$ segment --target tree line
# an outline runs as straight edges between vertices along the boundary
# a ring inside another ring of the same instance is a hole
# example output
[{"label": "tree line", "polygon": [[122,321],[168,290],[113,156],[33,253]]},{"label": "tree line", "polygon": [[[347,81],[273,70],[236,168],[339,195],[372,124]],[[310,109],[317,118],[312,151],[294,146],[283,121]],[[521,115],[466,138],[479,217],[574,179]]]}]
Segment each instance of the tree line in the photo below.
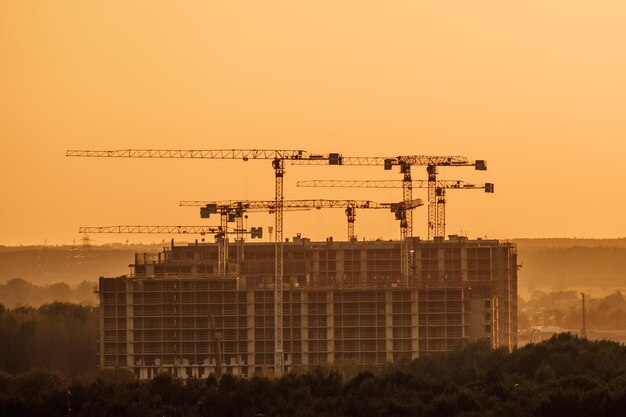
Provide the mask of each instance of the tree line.
[{"label": "tree line", "polygon": [[37,308],[29,307],[20,307],[13,309],[8,309],[0,303],[0,370],[12,374],[22,373],[38,368],[55,370],[70,377],[88,374],[95,371],[98,363],[97,349],[98,333],[97,308],[68,303],[54,302]]},{"label": "tree line", "polygon": [[626,405],[626,346],[606,341],[592,342],[566,334],[560,334],[545,342],[527,345],[510,353],[491,349],[485,341],[470,344],[457,351],[421,358],[402,364],[381,366],[349,375],[340,366],[322,367],[306,372],[289,374],[280,378],[255,377],[244,379],[226,375],[219,381],[215,378],[182,381],[164,374],[148,382],[137,381],[133,376],[122,371],[100,371],[92,375],[70,379],[57,373],[46,371],[32,371],[15,376],[0,372],[0,415],[47,416],[221,416],[226,417],[265,416],[552,416],[621,416]]},{"label": "tree line", "polygon": [[14,278],[0,285],[0,303],[11,308],[25,306],[40,306],[44,304],[58,301],[61,302],[69,302],[87,305],[96,305],[97,299],[94,290],[96,282],[83,281],[76,285],[72,286],[64,282],[58,282],[50,284],[38,285],[28,282],[20,278]]}]

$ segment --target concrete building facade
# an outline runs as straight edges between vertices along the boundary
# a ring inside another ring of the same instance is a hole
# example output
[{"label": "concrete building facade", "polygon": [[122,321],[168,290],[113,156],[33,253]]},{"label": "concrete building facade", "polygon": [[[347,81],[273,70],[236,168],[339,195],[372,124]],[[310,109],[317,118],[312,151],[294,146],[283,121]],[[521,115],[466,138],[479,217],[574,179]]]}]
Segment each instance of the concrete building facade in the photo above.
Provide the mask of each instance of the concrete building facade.
[{"label": "concrete building facade", "polygon": [[[314,242],[298,237],[284,245],[283,337],[286,372],[339,361],[355,361],[362,364],[396,363],[432,353],[452,350],[467,341],[488,338],[494,347],[513,348],[517,342],[517,257],[515,244],[492,240],[474,240],[453,236],[448,240],[424,241],[412,240],[412,267],[408,283],[400,274],[400,241],[342,242]],[[220,365],[222,371],[245,376],[272,373],[274,361],[274,243],[246,243],[238,259],[230,259],[227,275],[218,275],[218,244],[188,244],[179,246],[173,244],[158,254],[136,254],[130,277],[100,278],[98,290],[101,308],[100,323],[100,364],[101,368],[120,367],[131,368],[140,379],[148,379],[163,371],[182,377],[206,377]]]}]

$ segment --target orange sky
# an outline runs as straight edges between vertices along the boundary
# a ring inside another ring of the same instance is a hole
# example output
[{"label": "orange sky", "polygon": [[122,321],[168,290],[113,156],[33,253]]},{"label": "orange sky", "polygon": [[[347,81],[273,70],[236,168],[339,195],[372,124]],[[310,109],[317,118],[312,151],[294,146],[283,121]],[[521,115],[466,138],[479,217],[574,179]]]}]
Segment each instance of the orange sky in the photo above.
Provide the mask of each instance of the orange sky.
[{"label": "orange sky", "polygon": [[[280,148],[362,155],[441,154],[488,160],[490,171],[477,173],[468,168],[441,169],[441,178],[496,183],[496,193],[490,196],[478,191],[449,192],[447,232],[498,238],[529,237],[626,237],[625,153],[626,115],[626,3],[622,1],[543,0],[531,1],[232,1],[31,1],[0,1],[0,193],[0,245],[72,243],[79,226],[125,224],[202,224],[196,209],[177,207],[180,199],[272,199],[274,177],[269,162],[82,159],[64,157],[65,149],[182,148]],[[379,201],[400,200],[401,191],[296,189],[296,180],[323,178],[400,179],[400,175],[374,168],[288,167],[286,198],[367,198]],[[343,210],[287,215],[286,237],[299,232],[317,239],[346,236]],[[356,234],[368,238],[398,238],[399,228],[389,212],[358,212]],[[91,236],[99,241],[156,241],[160,236]],[[415,212],[416,235],[426,235],[426,211]],[[272,225],[271,216],[251,216],[249,225]],[[425,178],[423,168],[415,168],[415,177]]]}]

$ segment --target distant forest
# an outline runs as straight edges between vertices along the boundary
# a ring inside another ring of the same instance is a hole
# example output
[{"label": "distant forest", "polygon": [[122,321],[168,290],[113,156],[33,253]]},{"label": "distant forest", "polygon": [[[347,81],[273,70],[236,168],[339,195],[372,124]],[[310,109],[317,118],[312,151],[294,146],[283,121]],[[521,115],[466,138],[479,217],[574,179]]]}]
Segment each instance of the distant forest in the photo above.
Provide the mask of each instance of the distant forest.
[{"label": "distant forest", "polygon": [[78,246],[52,246],[0,247],[0,283],[16,278],[20,278],[37,285],[50,284],[60,282],[71,284],[77,284],[83,281],[97,281],[100,276],[117,276],[130,273],[129,264],[133,263],[135,253],[161,251],[164,245],[141,246],[121,245],[109,245],[88,247]]},{"label": "distant forest", "polygon": [[549,288],[555,290],[565,290],[571,288],[577,288],[583,291],[590,287],[601,288],[626,288],[626,247],[610,246],[581,246],[559,247],[526,247],[519,243],[518,252],[518,258],[522,267],[518,274],[520,286],[532,288]]},{"label": "distant forest", "polygon": [[0,285],[0,304],[10,308],[25,306],[39,307],[44,304],[55,302],[70,302],[85,305],[95,305],[99,302],[94,290],[98,282],[92,282],[84,281],[76,285],[69,285],[63,282],[59,282],[51,284],[36,285],[19,278],[14,278]]},{"label": "distant forest", "polygon": [[487,342],[472,343],[457,351],[425,357],[401,364],[389,364],[367,369],[346,363],[316,368],[307,372],[294,372],[280,378],[253,377],[246,379],[225,375],[219,380],[212,375],[206,380],[193,379],[184,381],[163,374],[148,382],[139,381],[123,370],[98,371],[76,377],[49,370],[33,370],[15,375],[0,371],[0,416],[136,416],[140,417],[181,416],[245,417],[250,416],[425,416],[476,416],[560,416],[622,416],[626,405],[626,346],[611,342],[592,342],[565,334],[561,334],[541,343],[527,345],[510,353],[503,350],[492,350]]}]

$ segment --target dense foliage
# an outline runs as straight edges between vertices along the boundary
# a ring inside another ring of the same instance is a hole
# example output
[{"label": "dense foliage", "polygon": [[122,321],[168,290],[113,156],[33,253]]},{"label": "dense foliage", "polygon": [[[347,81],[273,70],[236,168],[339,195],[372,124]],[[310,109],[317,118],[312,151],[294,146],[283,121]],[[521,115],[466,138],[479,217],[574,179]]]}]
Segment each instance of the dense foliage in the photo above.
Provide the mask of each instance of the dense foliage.
[{"label": "dense foliage", "polygon": [[56,302],[42,306],[37,309],[30,307],[20,307],[9,311],[0,303],[0,370],[12,374],[23,373],[33,369],[42,368],[56,370],[67,376],[77,376],[95,371],[98,362],[97,351],[98,330],[97,325],[97,312],[96,308]]},{"label": "dense foliage", "polygon": [[229,417],[262,415],[273,416],[621,416],[626,405],[626,347],[612,342],[590,342],[564,333],[545,342],[526,346],[511,353],[490,349],[484,341],[468,345],[462,350],[438,356],[422,358],[400,365],[391,365],[368,371],[362,371],[350,378],[339,368],[319,368],[308,373],[291,374],[279,379],[256,377],[246,380],[225,375],[219,383],[216,379],[180,381],[164,374],[149,382],[140,382],[124,372],[100,372],[90,377],[68,380],[52,372],[34,371],[16,376],[0,373],[0,415],[95,416],[220,416]]}]

